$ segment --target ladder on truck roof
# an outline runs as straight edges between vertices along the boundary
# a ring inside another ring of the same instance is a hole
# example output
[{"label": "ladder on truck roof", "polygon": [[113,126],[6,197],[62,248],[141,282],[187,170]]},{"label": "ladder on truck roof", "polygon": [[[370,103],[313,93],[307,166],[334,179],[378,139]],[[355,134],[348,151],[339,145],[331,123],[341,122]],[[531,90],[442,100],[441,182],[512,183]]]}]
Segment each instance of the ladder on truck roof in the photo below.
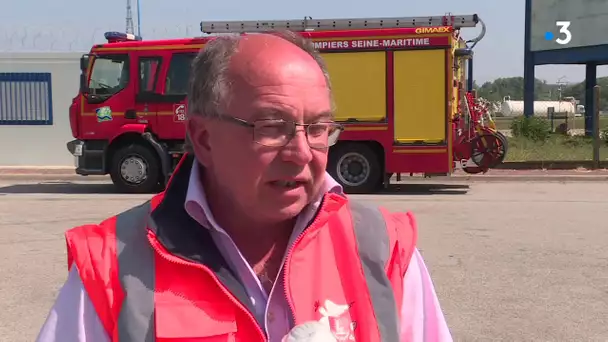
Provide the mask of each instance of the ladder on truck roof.
[{"label": "ladder on truck roof", "polygon": [[415,17],[373,18],[343,19],[325,19],[313,20],[310,16],[300,20],[258,21],[212,21],[200,23],[201,32],[209,34],[216,33],[230,33],[263,32],[277,30],[289,30],[299,32],[319,30],[373,29],[384,28],[409,28],[420,27],[449,26],[457,29],[465,27],[475,27],[479,21],[477,14],[469,15],[448,15],[441,16]]}]

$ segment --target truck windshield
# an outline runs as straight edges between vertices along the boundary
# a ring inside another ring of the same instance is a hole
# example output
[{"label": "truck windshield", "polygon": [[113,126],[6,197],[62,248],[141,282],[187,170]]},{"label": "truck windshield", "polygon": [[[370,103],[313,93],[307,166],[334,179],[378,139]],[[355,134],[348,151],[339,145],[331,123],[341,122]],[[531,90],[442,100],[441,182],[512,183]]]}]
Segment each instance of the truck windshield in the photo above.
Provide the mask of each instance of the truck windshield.
[{"label": "truck windshield", "polygon": [[127,54],[116,54],[114,55],[98,55],[94,57],[92,69],[88,87],[90,93],[102,97],[108,97],[122,90],[128,85],[129,79],[129,60]]}]

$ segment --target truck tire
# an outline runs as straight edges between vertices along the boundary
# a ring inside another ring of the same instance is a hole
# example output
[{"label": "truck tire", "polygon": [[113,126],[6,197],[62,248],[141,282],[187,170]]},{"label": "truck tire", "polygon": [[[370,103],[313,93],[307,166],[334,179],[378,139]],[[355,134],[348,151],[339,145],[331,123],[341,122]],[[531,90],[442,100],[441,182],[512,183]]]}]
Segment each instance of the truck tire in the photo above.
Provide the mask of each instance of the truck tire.
[{"label": "truck tire", "polygon": [[346,193],[371,193],[378,190],[382,181],[383,170],[380,164],[379,159],[375,152],[368,145],[361,143],[345,143],[337,146],[330,151],[328,163],[328,172],[343,188]]},{"label": "truck tire", "polygon": [[159,159],[154,150],[150,147],[145,146],[140,143],[133,143],[121,147],[115,152],[111,161],[110,175],[113,182],[119,192],[126,193],[152,193],[159,189],[159,184],[162,178],[161,169]]}]

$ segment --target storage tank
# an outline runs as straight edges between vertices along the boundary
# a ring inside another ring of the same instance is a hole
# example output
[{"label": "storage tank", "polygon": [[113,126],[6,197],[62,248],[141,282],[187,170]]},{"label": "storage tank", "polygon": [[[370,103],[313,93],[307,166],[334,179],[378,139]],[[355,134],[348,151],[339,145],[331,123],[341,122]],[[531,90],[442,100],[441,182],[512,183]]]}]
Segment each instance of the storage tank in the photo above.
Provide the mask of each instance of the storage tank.
[{"label": "storage tank", "polygon": [[[549,107],[554,107],[555,113],[561,113],[576,114],[576,107],[574,103],[567,101],[534,101],[534,116],[547,117],[547,112]],[[516,116],[520,116],[524,114],[524,101],[513,101],[507,98],[501,103],[500,112],[505,116],[511,117]]]}]

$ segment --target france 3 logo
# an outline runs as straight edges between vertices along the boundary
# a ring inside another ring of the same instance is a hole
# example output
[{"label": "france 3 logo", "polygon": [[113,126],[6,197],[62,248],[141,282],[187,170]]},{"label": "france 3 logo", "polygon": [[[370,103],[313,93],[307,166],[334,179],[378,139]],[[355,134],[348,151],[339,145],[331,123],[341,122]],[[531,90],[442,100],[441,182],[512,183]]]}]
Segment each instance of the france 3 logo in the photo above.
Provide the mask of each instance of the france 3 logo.
[{"label": "france 3 logo", "polygon": [[547,31],[545,34],[545,40],[550,41],[555,41],[557,44],[564,45],[568,44],[572,39],[572,34],[569,28],[572,22],[569,21],[556,21],[556,25],[559,29],[559,35],[557,36],[551,31]]}]

